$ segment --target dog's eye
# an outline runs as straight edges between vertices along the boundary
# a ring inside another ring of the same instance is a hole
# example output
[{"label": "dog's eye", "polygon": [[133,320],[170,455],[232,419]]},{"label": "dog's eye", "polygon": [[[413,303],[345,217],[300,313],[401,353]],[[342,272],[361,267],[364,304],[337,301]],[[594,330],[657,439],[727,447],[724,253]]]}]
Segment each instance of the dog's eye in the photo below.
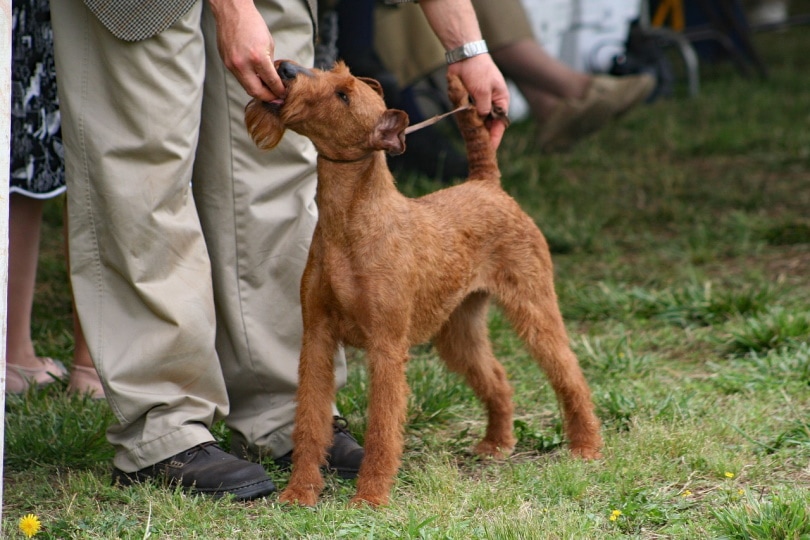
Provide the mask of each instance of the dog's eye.
[{"label": "dog's eye", "polygon": [[349,96],[345,93],[341,91],[337,91],[336,94],[341,100],[347,104],[349,103]]}]

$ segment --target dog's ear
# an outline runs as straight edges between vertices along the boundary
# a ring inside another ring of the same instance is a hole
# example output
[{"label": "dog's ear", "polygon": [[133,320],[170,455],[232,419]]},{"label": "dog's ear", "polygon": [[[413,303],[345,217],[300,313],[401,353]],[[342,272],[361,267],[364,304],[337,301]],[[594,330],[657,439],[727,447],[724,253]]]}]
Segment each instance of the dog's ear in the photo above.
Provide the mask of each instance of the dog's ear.
[{"label": "dog's ear", "polygon": [[374,91],[382,97],[384,97],[383,89],[380,83],[376,79],[365,77],[357,77],[357,79],[365,83],[371,87]]},{"label": "dog's ear", "polygon": [[284,134],[285,128],[277,114],[272,111],[273,105],[257,99],[252,99],[245,108],[245,121],[248,131],[257,147],[263,150],[269,150],[278,145]]},{"label": "dog's ear", "polygon": [[404,111],[392,109],[388,109],[380,118],[377,123],[371,137],[371,147],[377,150],[384,150],[391,155],[399,155],[405,151],[405,135],[404,131],[409,122],[408,116]]}]

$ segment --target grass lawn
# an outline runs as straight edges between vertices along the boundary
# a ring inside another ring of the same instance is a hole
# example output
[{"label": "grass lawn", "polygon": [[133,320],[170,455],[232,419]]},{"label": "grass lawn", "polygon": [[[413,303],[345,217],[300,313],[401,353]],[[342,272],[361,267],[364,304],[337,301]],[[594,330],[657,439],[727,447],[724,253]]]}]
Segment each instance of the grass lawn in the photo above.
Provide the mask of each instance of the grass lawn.
[{"label": "grass lawn", "polygon": [[[683,94],[640,108],[564,155],[541,156],[534,145],[535,129],[528,121],[511,126],[499,152],[505,186],[543,228],[553,249],[558,293],[573,347],[591,384],[606,442],[603,461],[584,462],[571,458],[563,445],[558,407],[548,385],[497,310],[492,311],[490,334],[515,388],[517,451],[507,462],[480,461],[469,453],[484,427],[484,415],[470,391],[455,377],[446,373],[429,346],[415,347],[409,373],[412,390],[404,460],[389,506],[375,511],[347,507],[354,483],[331,479],[317,509],[279,507],[274,497],[246,504],[197,497],[151,485],[122,489],[109,486],[112,450],[103,434],[113,417],[107,405],[69,396],[59,386],[7,398],[2,537],[23,538],[17,524],[22,516],[33,512],[44,525],[37,538],[373,538],[504,539],[703,538],[810,539],[810,68],[810,30],[802,26],[786,32],[759,34],[754,38],[771,72],[767,80],[743,78],[727,63],[703,64],[700,96],[690,99]],[[38,353],[70,362],[72,348],[70,303],[61,245],[61,202],[53,201],[47,210],[33,327]],[[361,352],[350,351],[350,383],[339,395],[339,405],[359,436],[364,426],[366,380]],[[399,182],[412,195],[440,186],[413,177]],[[215,432],[227,447],[228,432],[219,424]],[[275,470],[273,477],[283,487],[288,475]]]}]

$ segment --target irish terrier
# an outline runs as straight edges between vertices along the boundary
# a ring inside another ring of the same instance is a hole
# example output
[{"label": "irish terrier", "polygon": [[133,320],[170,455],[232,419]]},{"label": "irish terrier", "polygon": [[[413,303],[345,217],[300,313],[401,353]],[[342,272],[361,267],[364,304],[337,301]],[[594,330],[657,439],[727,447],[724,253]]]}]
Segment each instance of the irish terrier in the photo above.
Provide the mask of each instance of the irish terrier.
[{"label": "irish terrier", "polygon": [[[470,177],[465,183],[412,200],[398,193],[384,153],[403,153],[408,116],[402,111],[386,109],[378,82],[355,77],[340,63],[332,71],[310,70],[288,61],[279,61],[276,68],[288,91],[285,98],[269,104],[254,100],[246,107],[246,124],[255,142],[262,150],[275,147],[286,127],[311,139],[317,150],[317,198],[319,215],[301,285],[304,331],[299,370],[292,475],[279,500],[314,506],[324,485],[320,470],[333,437],[331,405],[336,394],[332,358],[341,343],[366,350],[371,385],[364,457],[352,503],[386,504],[401,459],[408,390],[406,371],[410,346],[431,340],[448,368],[463,375],[487,409],[488,422],[484,438],[474,449],[478,455],[506,458],[514,450],[512,390],[503,367],[493,354],[486,327],[489,298],[496,300],[547,376],[562,406],[565,432],[573,455],[598,459],[602,441],[589,389],[568,340],[554,291],[552,263],[546,241],[534,222],[500,186],[500,173],[484,122],[472,108],[457,115],[469,156]],[[459,80],[449,80],[451,97],[456,104],[469,100]]]}]

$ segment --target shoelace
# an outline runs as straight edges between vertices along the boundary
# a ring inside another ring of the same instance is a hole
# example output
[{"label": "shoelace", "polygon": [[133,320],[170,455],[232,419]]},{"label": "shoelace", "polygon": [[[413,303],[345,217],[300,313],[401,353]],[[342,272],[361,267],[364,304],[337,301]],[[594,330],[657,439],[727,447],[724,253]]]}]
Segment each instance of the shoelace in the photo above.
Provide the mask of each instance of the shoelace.
[{"label": "shoelace", "polygon": [[196,453],[200,451],[204,451],[205,453],[211,455],[207,448],[210,446],[218,446],[218,443],[215,441],[209,441],[196,445],[184,453],[188,456]]},{"label": "shoelace", "polygon": [[333,430],[335,434],[342,433],[347,435],[351,437],[352,436],[348,429],[349,423],[344,417],[338,416],[333,416]]},{"label": "shoelace", "polygon": [[349,421],[341,416],[335,416],[332,422],[332,429],[334,429],[335,433],[344,433],[348,435],[352,435],[349,432]]}]

